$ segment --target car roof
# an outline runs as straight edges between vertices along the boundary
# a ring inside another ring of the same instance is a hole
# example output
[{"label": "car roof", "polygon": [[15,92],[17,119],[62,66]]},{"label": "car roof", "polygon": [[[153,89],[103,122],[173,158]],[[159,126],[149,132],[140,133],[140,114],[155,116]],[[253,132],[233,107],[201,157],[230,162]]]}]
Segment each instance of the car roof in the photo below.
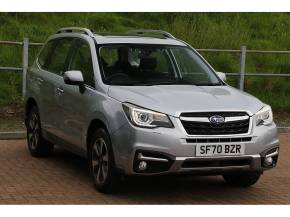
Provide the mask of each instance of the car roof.
[{"label": "car roof", "polygon": [[96,39],[97,44],[154,44],[159,45],[157,44],[166,45],[183,46],[187,46],[184,43],[178,40],[164,37],[165,38],[160,37],[146,36],[123,35],[94,35],[95,41]]}]

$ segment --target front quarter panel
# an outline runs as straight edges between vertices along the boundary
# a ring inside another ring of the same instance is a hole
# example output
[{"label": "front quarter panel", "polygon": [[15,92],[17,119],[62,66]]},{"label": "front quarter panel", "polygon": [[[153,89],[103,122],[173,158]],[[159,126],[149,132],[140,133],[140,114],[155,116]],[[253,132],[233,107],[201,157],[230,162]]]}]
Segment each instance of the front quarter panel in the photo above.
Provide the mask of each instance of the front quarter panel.
[{"label": "front quarter panel", "polygon": [[[86,123],[86,129],[88,129],[93,120],[98,120],[102,121],[105,125],[107,129],[109,134],[111,135],[120,128],[127,123],[128,123],[128,121],[123,110],[122,103],[106,95],[95,90],[95,92],[94,96],[90,99],[91,103],[90,102],[91,106],[89,108],[88,115]],[[86,136],[83,139],[83,143],[86,148],[86,142],[89,135],[88,136],[86,132]],[[118,147],[113,147],[115,153],[118,149]],[[115,146],[115,144],[112,140],[113,146]],[[115,158],[119,157],[115,154]]]}]

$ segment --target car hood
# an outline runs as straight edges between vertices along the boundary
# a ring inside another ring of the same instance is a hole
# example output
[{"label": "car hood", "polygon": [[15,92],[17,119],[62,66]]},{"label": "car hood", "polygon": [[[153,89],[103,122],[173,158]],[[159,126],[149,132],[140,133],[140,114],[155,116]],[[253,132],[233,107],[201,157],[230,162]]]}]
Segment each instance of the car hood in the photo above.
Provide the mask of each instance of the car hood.
[{"label": "car hood", "polygon": [[256,98],[244,92],[229,86],[205,86],[183,85],[157,85],[155,86],[110,86],[108,92],[109,96],[121,102],[127,102],[146,108],[173,116],[179,117],[180,113],[185,112],[218,111],[245,111],[252,115],[262,108],[263,103]]}]

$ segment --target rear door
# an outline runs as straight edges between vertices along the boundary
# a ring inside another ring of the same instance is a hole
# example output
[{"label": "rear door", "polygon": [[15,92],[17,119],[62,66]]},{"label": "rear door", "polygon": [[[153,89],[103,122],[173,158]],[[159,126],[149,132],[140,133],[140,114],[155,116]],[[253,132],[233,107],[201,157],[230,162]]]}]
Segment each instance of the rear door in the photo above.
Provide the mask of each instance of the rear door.
[{"label": "rear door", "polygon": [[64,83],[62,75],[67,69],[69,56],[72,45],[73,38],[58,38],[50,41],[52,47],[48,56],[42,64],[41,68],[44,72],[45,76],[42,77],[42,89],[41,93],[42,97],[42,101],[41,116],[43,124],[43,129],[53,135],[61,137],[62,134],[59,126],[61,122],[61,105],[59,100],[63,92],[62,86],[63,88]]},{"label": "rear door", "polygon": [[48,130],[50,127],[50,123],[51,117],[47,115],[48,108],[47,107],[47,102],[51,100],[50,99],[54,95],[47,95],[49,87],[48,83],[47,82],[50,78],[50,74],[47,70],[47,66],[46,64],[56,44],[56,41],[52,40],[45,44],[36,60],[35,64],[33,65],[36,67],[32,67],[28,74],[29,83],[26,88],[32,89],[35,94],[35,96],[37,100],[37,104],[39,111],[42,127],[43,130]]}]

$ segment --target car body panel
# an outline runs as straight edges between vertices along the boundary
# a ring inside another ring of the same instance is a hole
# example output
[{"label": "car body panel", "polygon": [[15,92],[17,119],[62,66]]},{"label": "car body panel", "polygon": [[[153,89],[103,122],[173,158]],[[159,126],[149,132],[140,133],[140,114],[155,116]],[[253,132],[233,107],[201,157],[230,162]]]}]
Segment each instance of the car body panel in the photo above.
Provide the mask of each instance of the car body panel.
[{"label": "car body panel", "polygon": [[159,38],[149,37],[143,37],[125,36],[121,36],[123,37],[117,36],[105,36],[95,35],[95,39],[98,43],[99,44],[150,44],[165,45],[182,46],[186,46],[184,43],[178,40],[176,40],[168,38],[163,39]]},{"label": "car body panel", "polygon": [[179,117],[180,113],[184,112],[215,111],[247,111],[251,115],[257,112],[263,107],[263,103],[250,95],[229,86],[208,86],[180,85],[160,85],[156,86],[137,86],[139,87],[131,86],[110,86],[108,95],[122,102],[129,102],[136,105],[170,115],[175,117]]}]

